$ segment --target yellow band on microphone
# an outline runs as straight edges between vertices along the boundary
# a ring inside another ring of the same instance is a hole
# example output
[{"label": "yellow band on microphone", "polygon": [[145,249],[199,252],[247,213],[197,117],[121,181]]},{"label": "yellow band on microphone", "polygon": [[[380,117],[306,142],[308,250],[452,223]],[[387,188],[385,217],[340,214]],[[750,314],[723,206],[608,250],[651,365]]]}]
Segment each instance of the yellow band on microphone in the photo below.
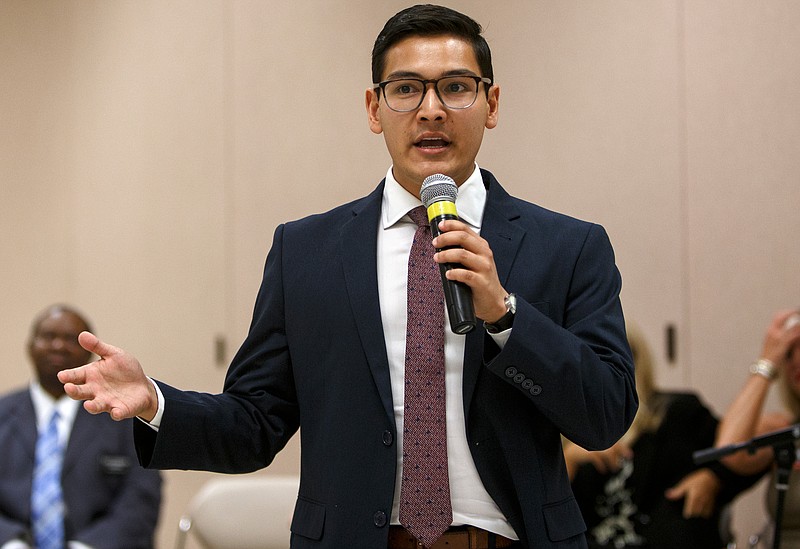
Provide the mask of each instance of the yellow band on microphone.
[{"label": "yellow band on microphone", "polygon": [[427,209],[427,213],[429,221],[441,216],[448,215],[458,217],[455,203],[448,200],[442,200],[432,203]]}]

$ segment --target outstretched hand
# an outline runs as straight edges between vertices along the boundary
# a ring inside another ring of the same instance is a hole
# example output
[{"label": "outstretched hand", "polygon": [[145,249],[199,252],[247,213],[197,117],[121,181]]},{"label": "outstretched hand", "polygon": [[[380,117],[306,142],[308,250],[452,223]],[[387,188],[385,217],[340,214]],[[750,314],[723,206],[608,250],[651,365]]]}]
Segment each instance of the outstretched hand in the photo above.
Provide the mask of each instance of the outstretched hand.
[{"label": "outstretched hand", "polygon": [[103,342],[90,332],[84,331],[77,338],[82,347],[100,357],[97,361],[72,369],[62,371],[58,373],[59,380],[63,383],[66,394],[76,400],[83,400],[85,409],[92,414],[107,413],[116,421],[137,416],[148,421],[153,420],[158,408],[158,400],[155,389],[135,357],[123,350]]}]

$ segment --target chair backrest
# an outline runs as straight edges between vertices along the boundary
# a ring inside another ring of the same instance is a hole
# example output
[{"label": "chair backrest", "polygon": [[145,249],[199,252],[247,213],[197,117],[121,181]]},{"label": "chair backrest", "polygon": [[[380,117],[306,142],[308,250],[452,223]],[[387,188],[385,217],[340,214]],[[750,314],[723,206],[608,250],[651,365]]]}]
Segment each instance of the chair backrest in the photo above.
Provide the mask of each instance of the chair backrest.
[{"label": "chair backrest", "polygon": [[189,534],[206,549],[288,549],[290,540],[290,523],[299,488],[299,476],[265,476],[235,476],[214,478],[206,482],[192,499],[184,515],[179,522],[176,549],[184,549]]}]

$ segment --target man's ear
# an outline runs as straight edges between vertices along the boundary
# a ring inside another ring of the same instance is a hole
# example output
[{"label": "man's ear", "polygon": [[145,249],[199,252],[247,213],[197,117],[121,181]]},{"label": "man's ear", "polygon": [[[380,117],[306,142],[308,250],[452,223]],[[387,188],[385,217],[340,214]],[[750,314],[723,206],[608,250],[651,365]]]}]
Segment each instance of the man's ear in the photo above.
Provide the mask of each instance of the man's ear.
[{"label": "man's ear", "polygon": [[369,125],[371,131],[376,134],[380,134],[383,131],[380,119],[380,106],[378,94],[375,89],[370,88],[366,90],[365,101]]},{"label": "man's ear", "polygon": [[493,129],[498,123],[500,87],[495,84],[490,87],[487,100],[488,104],[487,117],[485,125],[486,129]]}]

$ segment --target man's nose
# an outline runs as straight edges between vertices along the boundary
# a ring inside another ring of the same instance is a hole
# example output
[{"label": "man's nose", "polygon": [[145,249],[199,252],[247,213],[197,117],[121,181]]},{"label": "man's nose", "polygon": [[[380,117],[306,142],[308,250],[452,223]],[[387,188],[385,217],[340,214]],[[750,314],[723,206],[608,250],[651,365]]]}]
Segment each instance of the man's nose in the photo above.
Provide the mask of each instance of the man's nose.
[{"label": "man's nose", "polygon": [[443,118],[446,113],[445,107],[438,95],[434,83],[428,83],[424,92],[423,99],[418,111],[419,116],[425,119],[434,120]]}]

